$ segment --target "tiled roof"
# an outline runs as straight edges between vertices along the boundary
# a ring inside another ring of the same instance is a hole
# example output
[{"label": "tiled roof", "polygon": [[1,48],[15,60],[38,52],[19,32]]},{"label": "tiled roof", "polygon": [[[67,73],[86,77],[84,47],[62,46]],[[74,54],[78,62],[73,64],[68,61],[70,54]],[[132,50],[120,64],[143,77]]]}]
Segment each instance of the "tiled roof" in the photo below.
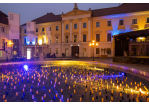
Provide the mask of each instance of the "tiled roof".
[{"label": "tiled roof", "polygon": [[7,19],[8,16],[4,13],[1,11],[0,12],[0,23],[2,23],[8,25],[8,17]]},{"label": "tiled roof", "polygon": [[1,11],[0,10],[0,15],[4,15],[4,16],[8,17],[6,14]]},{"label": "tiled roof", "polygon": [[104,16],[109,15],[115,14],[128,13],[142,11],[149,10],[149,3],[125,3],[117,7],[107,8],[101,9],[91,10],[92,12],[92,17]]},{"label": "tiled roof", "polygon": [[[50,22],[61,21],[62,20],[61,15],[55,15],[52,13],[47,13],[47,14],[36,19],[32,20],[32,21],[36,22],[36,24]],[[26,23],[22,25],[21,26],[27,25],[26,24]]]},{"label": "tiled roof", "polygon": [[[109,15],[115,14],[128,13],[134,12],[143,11],[149,10],[149,3],[125,3],[121,4],[121,5],[117,7],[105,8],[101,9],[91,10],[92,14],[92,17],[104,16]],[[36,19],[35,19],[31,21],[36,21],[36,24],[42,23],[49,22],[61,21],[62,19],[61,15],[55,15],[52,13],[47,13],[47,14]],[[27,25],[26,24],[26,23],[22,25],[21,26]]]}]

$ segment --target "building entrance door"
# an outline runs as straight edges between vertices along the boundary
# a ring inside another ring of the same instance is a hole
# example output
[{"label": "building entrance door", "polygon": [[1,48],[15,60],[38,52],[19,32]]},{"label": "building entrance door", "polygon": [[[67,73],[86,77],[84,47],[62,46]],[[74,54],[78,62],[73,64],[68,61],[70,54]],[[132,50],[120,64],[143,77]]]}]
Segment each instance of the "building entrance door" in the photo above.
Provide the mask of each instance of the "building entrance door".
[{"label": "building entrance door", "polygon": [[72,52],[70,53],[72,53],[72,57],[75,57],[76,52],[78,55],[79,53],[79,46],[72,46],[71,48]]},{"label": "building entrance door", "polygon": [[27,48],[27,59],[31,59],[31,49],[29,48]]}]

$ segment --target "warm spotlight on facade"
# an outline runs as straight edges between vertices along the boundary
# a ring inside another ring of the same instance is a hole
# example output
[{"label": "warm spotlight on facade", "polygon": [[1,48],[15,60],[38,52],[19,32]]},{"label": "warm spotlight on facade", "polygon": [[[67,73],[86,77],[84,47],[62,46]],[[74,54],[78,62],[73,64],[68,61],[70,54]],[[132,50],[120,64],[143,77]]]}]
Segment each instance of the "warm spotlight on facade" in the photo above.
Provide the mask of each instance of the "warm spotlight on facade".
[{"label": "warm spotlight on facade", "polygon": [[42,45],[42,40],[40,38],[39,43],[39,45]]}]

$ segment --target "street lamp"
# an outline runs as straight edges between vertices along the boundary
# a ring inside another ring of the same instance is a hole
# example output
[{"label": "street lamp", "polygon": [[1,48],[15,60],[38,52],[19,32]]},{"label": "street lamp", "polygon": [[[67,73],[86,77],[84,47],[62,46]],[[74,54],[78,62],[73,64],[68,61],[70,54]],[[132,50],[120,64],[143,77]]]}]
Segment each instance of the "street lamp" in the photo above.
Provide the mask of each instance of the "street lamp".
[{"label": "street lamp", "polygon": [[93,40],[90,44],[89,42],[89,46],[92,46],[93,48],[93,62],[94,60],[94,47],[99,45],[98,44],[98,43],[95,42],[93,38]]}]

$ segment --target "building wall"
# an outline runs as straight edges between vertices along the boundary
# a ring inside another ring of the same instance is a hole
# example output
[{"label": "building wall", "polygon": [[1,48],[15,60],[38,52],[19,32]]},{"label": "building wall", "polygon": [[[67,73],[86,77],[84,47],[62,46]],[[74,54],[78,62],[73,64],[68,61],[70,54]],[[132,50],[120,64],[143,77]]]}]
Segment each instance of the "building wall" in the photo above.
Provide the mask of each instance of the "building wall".
[{"label": "building wall", "polygon": [[[89,46],[89,43],[94,39],[96,42],[96,34],[100,34],[100,41],[98,42],[98,46],[94,48],[94,56],[97,57],[102,57],[100,56],[104,54],[101,51],[101,49],[108,48],[112,49],[111,50],[111,54],[108,54],[108,57],[113,57],[115,53],[114,50],[115,50],[114,47],[115,43],[113,42],[113,38],[112,36],[119,34],[119,33],[145,29],[145,25],[149,23],[146,23],[147,17],[149,17],[149,11],[136,12],[132,13],[116,14],[104,16],[95,17],[91,17],[91,13],[88,11],[84,11],[78,10],[78,12],[77,13],[73,13],[75,12],[74,10],[62,15],[62,21],[52,22],[37,24],[36,27],[38,27],[38,36],[38,40],[41,40],[43,36],[46,36],[46,43],[48,42],[49,38],[49,37],[46,33],[46,27],[51,26],[51,30],[50,35],[52,39],[52,42],[46,50],[48,54],[49,50],[50,47],[51,49],[51,54],[54,54],[55,52],[56,56],[57,57],[61,57],[63,52],[64,54],[65,52],[66,47],[68,50],[68,57],[72,57],[71,56],[72,51],[71,46],[79,46],[79,57],[92,57],[93,55],[93,48]],[[132,25],[132,20],[133,18],[137,18],[137,23],[138,24]],[[111,41],[107,41],[107,34],[110,33],[111,33]],[[119,20],[122,19],[124,20],[124,25],[119,25]],[[42,32],[41,31],[44,26],[45,30],[45,35],[41,35]],[[86,42],[83,42],[83,34],[86,34]],[[111,20],[111,26],[107,26],[107,21]],[[77,35],[77,42],[74,42],[74,35]],[[100,50],[99,54],[96,54],[96,48],[99,48]],[[60,37],[59,38],[59,43],[56,43],[56,36]],[[96,27],[96,22],[100,22],[100,27]],[[67,34],[69,38],[68,43],[66,43],[66,36]],[[59,54],[56,54],[56,49],[57,47],[59,50]],[[86,28],[83,28],[83,23],[86,23]],[[74,29],[74,24],[77,24],[77,29]],[[57,32],[56,30],[56,26],[59,26],[59,30]],[[83,49],[86,48],[86,52],[84,55]],[[68,29],[66,29],[66,24],[69,24]],[[26,34],[22,33],[23,36]],[[23,41],[22,44],[24,44]]]},{"label": "building wall", "polygon": [[[2,53],[2,57],[0,57],[0,60],[5,60],[8,55],[8,59],[12,58],[11,57],[11,51],[12,51],[11,47],[12,47],[10,43],[12,41],[10,40],[9,39],[9,29],[8,25],[1,23],[0,24],[0,50]],[[7,48],[5,44],[5,47],[5,51],[2,50],[2,45],[3,47],[2,43],[2,39],[5,39],[5,43],[7,42]],[[1,28],[4,27],[4,32],[1,31]],[[6,53],[7,50],[7,55]]]}]

